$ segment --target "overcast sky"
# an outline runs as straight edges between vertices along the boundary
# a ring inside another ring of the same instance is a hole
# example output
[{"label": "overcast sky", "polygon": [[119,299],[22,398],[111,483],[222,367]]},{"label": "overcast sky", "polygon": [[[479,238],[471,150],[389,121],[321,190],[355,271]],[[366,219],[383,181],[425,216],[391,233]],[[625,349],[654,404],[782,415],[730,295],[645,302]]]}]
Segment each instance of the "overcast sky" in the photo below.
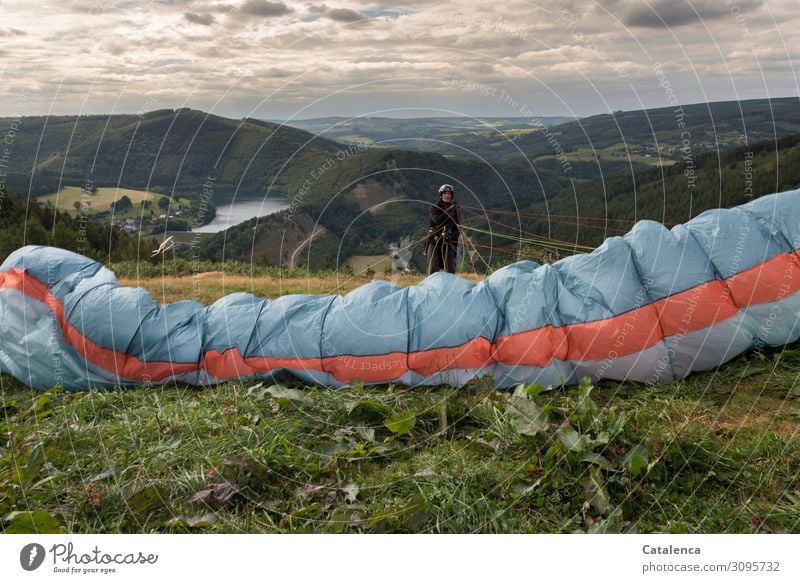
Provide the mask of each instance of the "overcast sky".
[{"label": "overcast sky", "polygon": [[0,0],[0,115],[135,112],[186,106],[237,118],[245,116],[286,119],[325,116],[386,115],[404,117],[443,115],[500,116],[553,115],[584,116],[596,113],[708,101],[800,95],[800,2],[793,0],[543,0],[538,2],[469,0],[430,2],[335,0],[316,2],[252,0],[38,0],[34,2]]}]

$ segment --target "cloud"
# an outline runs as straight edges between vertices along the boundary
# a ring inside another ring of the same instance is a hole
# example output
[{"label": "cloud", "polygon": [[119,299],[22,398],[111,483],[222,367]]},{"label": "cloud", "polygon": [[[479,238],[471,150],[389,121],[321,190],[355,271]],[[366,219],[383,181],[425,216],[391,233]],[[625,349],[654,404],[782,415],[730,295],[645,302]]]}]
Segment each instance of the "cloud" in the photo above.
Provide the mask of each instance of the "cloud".
[{"label": "cloud", "polygon": [[[732,17],[732,4],[718,0],[651,0],[645,3],[638,0],[607,0],[601,3],[613,14],[619,17],[627,26],[649,28],[679,27],[685,25]],[[736,5],[742,13],[759,8],[763,5],[763,0],[737,0]]]},{"label": "cloud", "polygon": [[247,0],[237,12],[246,15],[265,17],[272,17],[283,16],[294,12],[294,9],[281,2],[273,2],[266,0]]},{"label": "cloud", "polygon": [[71,11],[98,16],[111,13],[123,12],[131,8],[134,3],[127,0],[108,1],[90,0],[75,0],[70,7]]},{"label": "cloud", "polygon": [[326,14],[327,17],[333,20],[343,22],[353,22],[363,20],[365,16],[354,10],[346,8],[337,8],[329,10]]},{"label": "cloud", "polygon": [[212,15],[208,14],[185,13],[184,15],[185,19],[192,23],[204,26],[208,26],[212,25],[216,21]]},{"label": "cloud", "polygon": [[363,20],[368,17],[355,10],[348,8],[331,8],[324,4],[320,5],[312,5],[308,10],[313,14],[322,15],[332,20],[340,22],[355,22]]},{"label": "cloud", "polygon": [[[409,106],[466,108],[477,114],[514,114],[505,103],[474,92],[454,91],[449,81],[456,73],[477,84],[491,84],[521,95],[537,94],[536,112],[545,115],[563,107],[561,99],[580,112],[665,105],[666,98],[652,67],[660,61],[682,103],[757,95],[798,83],[797,49],[800,45],[800,8],[796,0],[620,0],[534,0],[514,0],[487,4],[481,0],[441,0],[436,3],[387,0],[167,0],[74,0],[83,13],[61,8],[61,0],[39,0],[35,3],[3,3],[0,39],[6,53],[0,61],[4,79],[25,77],[30,83],[30,112],[54,112],[74,114],[78,100],[55,95],[47,80],[60,79],[66,74],[88,93],[87,111],[104,112],[114,108],[121,91],[119,108],[141,109],[141,96],[154,86],[165,87],[163,106],[222,107],[235,118],[268,95],[270,116],[290,115],[303,105],[318,101],[317,114],[351,114],[368,108]],[[0,101],[14,96],[9,84],[0,87]],[[87,44],[87,12],[95,8],[90,25],[92,42]],[[665,31],[664,25],[675,27],[675,37]],[[75,54],[80,56],[81,67],[74,67]]]}]

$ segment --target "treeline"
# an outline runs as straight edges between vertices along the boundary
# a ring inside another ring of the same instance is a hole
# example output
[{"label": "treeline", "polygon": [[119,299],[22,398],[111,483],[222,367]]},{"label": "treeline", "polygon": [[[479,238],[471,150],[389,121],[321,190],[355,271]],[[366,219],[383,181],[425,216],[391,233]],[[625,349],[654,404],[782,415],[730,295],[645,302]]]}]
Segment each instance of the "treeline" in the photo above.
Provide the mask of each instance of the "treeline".
[{"label": "treeline", "polygon": [[[692,157],[670,167],[655,168],[629,176],[619,176],[603,182],[577,183],[561,191],[545,205],[540,201],[519,210],[523,231],[583,245],[597,246],[608,236],[625,234],[637,220],[650,219],[670,225],[684,222],[708,209],[738,206],[761,196],[800,187],[800,133],[775,140],[764,141],[721,153]],[[483,228],[495,221],[516,223],[505,218],[489,215],[491,220],[484,222]],[[483,243],[489,239],[479,236]],[[498,245],[498,238],[492,244]]]},{"label": "treeline", "polygon": [[0,189],[0,262],[12,252],[25,245],[45,245],[58,247],[77,252],[102,262],[149,258],[156,245],[152,240],[135,237],[125,234],[119,228],[101,225],[89,220],[73,217],[69,213],[57,210],[50,204],[43,204]]}]

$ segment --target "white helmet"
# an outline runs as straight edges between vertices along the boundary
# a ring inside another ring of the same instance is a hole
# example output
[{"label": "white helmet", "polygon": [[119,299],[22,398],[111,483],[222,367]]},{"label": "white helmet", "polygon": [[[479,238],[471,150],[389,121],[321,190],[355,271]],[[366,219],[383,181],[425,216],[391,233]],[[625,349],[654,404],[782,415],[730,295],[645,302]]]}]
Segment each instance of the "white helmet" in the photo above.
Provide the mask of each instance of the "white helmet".
[{"label": "white helmet", "polygon": [[439,193],[440,195],[445,192],[449,192],[454,195],[454,190],[451,184],[443,184],[439,189]]}]

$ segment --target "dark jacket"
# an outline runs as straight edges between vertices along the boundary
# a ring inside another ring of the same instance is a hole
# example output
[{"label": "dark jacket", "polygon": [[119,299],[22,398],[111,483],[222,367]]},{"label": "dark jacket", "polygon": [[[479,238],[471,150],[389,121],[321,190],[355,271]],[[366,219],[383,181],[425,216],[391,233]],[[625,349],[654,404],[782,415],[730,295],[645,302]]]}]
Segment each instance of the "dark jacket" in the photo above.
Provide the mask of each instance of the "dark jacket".
[{"label": "dark jacket", "polygon": [[430,227],[428,233],[428,244],[433,243],[438,238],[444,235],[445,240],[449,243],[456,245],[458,244],[460,233],[460,220],[456,203],[452,201],[449,205],[445,205],[440,199],[438,203],[430,208]]}]

